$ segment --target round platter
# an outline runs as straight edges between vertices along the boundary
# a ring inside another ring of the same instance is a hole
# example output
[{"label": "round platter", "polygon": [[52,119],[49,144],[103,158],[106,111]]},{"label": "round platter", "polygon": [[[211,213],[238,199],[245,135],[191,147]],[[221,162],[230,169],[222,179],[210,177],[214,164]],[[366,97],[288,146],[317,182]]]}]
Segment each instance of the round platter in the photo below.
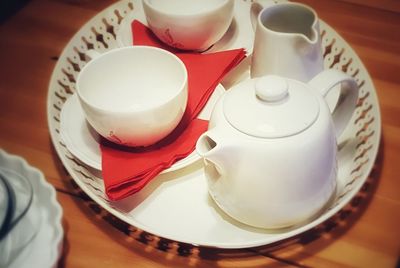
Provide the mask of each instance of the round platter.
[{"label": "round platter", "polygon": [[22,158],[18,156],[9,154],[0,148],[0,167],[11,170],[22,176],[27,177],[32,184],[34,196],[31,210],[32,209],[35,215],[39,215],[41,220],[39,227],[38,232],[34,237],[27,245],[19,251],[17,256],[6,266],[9,268],[18,268],[39,267],[48,268],[57,266],[57,263],[62,251],[63,242],[62,209],[56,198],[56,192],[53,186],[47,182],[42,172],[36,168],[31,166]]},{"label": "round platter", "polygon": [[[326,23],[320,20],[320,32],[322,40],[325,67],[337,69],[347,73],[355,78],[360,88],[359,98],[356,110],[350,123],[339,141],[338,166],[338,184],[336,193],[326,210],[312,220],[287,229],[273,231],[249,227],[233,220],[218,209],[208,195],[202,162],[198,161],[184,168],[160,175],[140,192],[119,202],[107,201],[101,176],[76,158],[67,150],[60,137],[60,113],[64,103],[75,91],[75,83],[77,75],[86,62],[85,51],[89,49],[95,49],[101,52],[117,47],[116,37],[124,18],[137,11],[141,4],[140,0],[120,1],[101,12],[82,27],[66,46],[53,72],[49,86],[47,106],[48,122],[52,141],[63,164],[80,188],[104,209],[123,221],[156,236],[195,245],[223,248],[244,248],[270,244],[297,235],[310,229],[327,220],[347,204],[357,193],[366,180],[373,166],[378,151],[381,132],[381,123],[378,100],[369,74],[352,48]],[[237,0],[245,7],[235,11],[241,13],[235,16],[235,23],[248,23],[243,21],[249,12],[251,1]],[[239,44],[241,36],[229,33],[236,38],[240,39],[230,43]],[[226,81],[225,87],[228,91],[232,83]],[[219,46],[223,50],[237,47]]]}]

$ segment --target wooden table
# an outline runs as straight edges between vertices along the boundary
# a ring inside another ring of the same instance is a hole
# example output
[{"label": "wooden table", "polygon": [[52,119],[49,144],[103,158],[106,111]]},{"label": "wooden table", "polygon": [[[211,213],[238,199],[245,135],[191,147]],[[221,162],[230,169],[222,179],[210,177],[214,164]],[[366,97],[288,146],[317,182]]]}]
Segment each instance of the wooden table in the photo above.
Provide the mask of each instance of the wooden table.
[{"label": "wooden table", "polygon": [[58,57],[69,40],[82,25],[97,13],[114,2],[110,0],[33,0],[0,26],[0,146],[10,153],[22,156],[32,165],[42,170],[50,183],[57,189],[58,199],[64,210],[63,224],[65,233],[63,252],[59,263],[60,267],[233,267],[277,267],[289,265],[319,267],[394,267],[398,265],[400,252],[400,113],[400,3],[396,1],[328,1],[306,0],[301,1],[314,7],[321,18],[336,30],[353,48],[369,70],[378,94],[382,119],[382,140],[376,164],[378,168],[371,174],[372,180],[363,190],[365,197],[356,199],[338,215],[341,220],[325,223],[322,228],[308,232],[295,242],[279,243],[271,246],[239,250],[225,250],[194,248],[187,245],[155,243],[143,233],[126,234],[129,227],[106,214],[83,194],[72,181],[64,169],[52,145],[47,125],[46,102],[49,80]]}]

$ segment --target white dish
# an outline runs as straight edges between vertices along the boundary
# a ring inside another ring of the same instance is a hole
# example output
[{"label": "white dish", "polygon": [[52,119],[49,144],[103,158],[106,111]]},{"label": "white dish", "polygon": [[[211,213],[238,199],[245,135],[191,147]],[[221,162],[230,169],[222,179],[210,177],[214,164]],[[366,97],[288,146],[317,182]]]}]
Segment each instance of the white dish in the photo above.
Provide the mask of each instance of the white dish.
[{"label": "white dish", "polygon": [[57,263],[62,250],[63,230],[61,222],[62,218],[62,209],[56,198],[56,192],[53,186],[48,183],[41,172],[37,169],[31,166],[22,158],[17,156],[11,155],[0,149],[0,166],[12,170],[20,175],[28,177],[33,186],[34,194],[34,202],[31,208],[36,213],[41,215],[41,225],[38,232],[33,240],[24,248],[13,262],[9,266],[9,268],[40,267],[46,268],[57,267]]},{"label": "white dish", "polygon": [[[250,6],[244,1],[239,1],[235,0],[234,15],[232,22],[227,31],[222,38],[209,49],[205,52],[208,53],[232,49],[245,48],[247,54],[252,54],[254,34],[250,19]],[[133,44],[133,39],[131,29],[131,23],[134,19],[138,20],[147,26],[147,21],[144,14],[141,0],[135,7],[121,22],[116,38],[119,46],[129,46]]]},{"label": "white dish", "polygon": [[[320,20],[322,43],[325,55],[324,60],[325,68],[341,69],[355,77],[360,88],[360,99],[352,121],[344,133],[340,145],[338,157],[338,186],[330,207],[313,220],[287,230],[278,230],[274,232],[260,229],[253,229],[233,221],[214,206],[206,191],[201,160],[183,169],[161,175],[137,195],[132,196],[122,202],[109,202],[105,194],[103,180],[85,165],[79,164],[60,140],[60,112],[65,100],[69,98],[74,90],[74,79],[85,62],[80,57],[91,45],[98,50],[105,50],[118,46],[117,41],[108,31],[105,22],[117,29],[120,15],[125,16],[138,7],[141,2],[136,0],[125,0],[116,3],[98,14],[79,30],[65,48],[53,72],[49,87],[47,112],[51,138],[62,163],[80,188],[102,207],[121,220],[154,235],[196,245],[226,248],[244,248],[270,244],[299,234],[314,227],[328,219],[346,205],[358,192],[366,180],[373,166],[378,151],[381,132],[381,123],[379,105],[375,89],[367,70],[350,46],[331,28]],[[252,1],[238,0],[248,7]],[[94,29],[101,36],[95,38]]]},{"label": "white dish", "polygon": [[[69,151],[78,159],[83,163],[97,170],[101,170],[101,154],[99,144],[100,136],[88,123],[85,118],[84,114],[77,95],[73,94],[65,103],[63,106],[60,117],[60,133],[61,137]],[[218,85],[205,106],[197,118],[208,120],[210,118],[211,112],[218,98],[223,94],[225,90],[222,85]],[[189,165],[199,159],[199,156],[193,151],[189,156],[177,162],[169,168],[163,171],[163,173],[173,171]]]}]

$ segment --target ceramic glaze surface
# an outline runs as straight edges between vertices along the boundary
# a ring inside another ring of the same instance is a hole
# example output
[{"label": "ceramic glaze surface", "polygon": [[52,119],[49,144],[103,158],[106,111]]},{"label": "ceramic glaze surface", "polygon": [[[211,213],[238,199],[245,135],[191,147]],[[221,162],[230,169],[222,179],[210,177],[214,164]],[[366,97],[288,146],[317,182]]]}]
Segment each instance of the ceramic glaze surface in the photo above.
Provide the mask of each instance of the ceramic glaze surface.
[{"label": "ceramic glaze surface", "polygon": [[[319,118],[308,130],[297,135],[278,139],[265,139],[261,140],[241,133],[236,130],[221,117],[221,104],[215,110],[216,115],[211,119],[210,126],[214,127],[206,134],[208,138],[215,142],[215,148],[207,154],[198,146],[197,151],[205,157],[205,173],[210,194],[220,208],[233,218],[248,225],[263,228],[282,228],[301,222],[315,215],[329,199],[335,190],[336,182],[336,139],[332,132],[333,128],[331,121],[324,121]],[[319,138],[312,140],[308,135],[314,135]],[[327,110],[323,109],[322,113],[326,115]]]},{"label": "ceramic glaze surface", "polygon": [[261,1],[253,3],[252,10],[253,29],[255,27],[255,36],[251,69],[251,77],[258,77],[270,74],[280,75],[286,77],[306,82],[323,70],[323,61],[321,43],[319,33],[319,24],[317,15],[314,10],[305,5],[296,3],[285,3],[273,4]]},{"label": "ceramic glaze surface", "polygon": [[[239,86],[233,88],[228,92],[223,107],[225,117],[230,124],[240,131],[252,136],[264,138],[278,138],[292,135],[303,131],[313,124],[319,114],[319,104],[317,99],[311,91],[301,83],[294,80],[284,79],[277,76],[266,76],[258,79],[247,80]],[[242,86],[250,89],[248,90],[241,90]]]},{"label": "ceramic glaze surface", "polygon": [[[337,162],[336,158],[337,150],[336,135],[342,134],[335,130],[334,124],[347,124],[350,118],[336,118],[332,116],[323,96],[337,84],[342,83],[343,93],[352,92],[344,98],[351,100],[343,105],[338,104],[334,113],[343,110],[351,114],[356,107],[357,87],[355,82],[350,85],[344,84],[354,79],[339,72],[329,70],[321,73],[308,84],[289,79],[274,77],[263,77],[242,82],[226,93],[218,102],[211,117],[208,131],[199,138],[196,147],[198,153],[204,158],[206,175],[210,194],[223,211],[237,220],[255,227],[264,228],[281,228],[293,225],[313,217],[324,207],[335,191],[336,184]],[[259,81],[266,90],[270,81],[274,100],[270,103],[254,98],[254,91],[258,92]],[[237,110],[254,112],[238,116]],[[266,123],[265,118],[275,118],[275,122]],[[296,120],[300,125],[290,129],[290,123],[295,124]],[[259,126],[269,126],[266,131]],[[283,95],[287,86],[288,96]],[[295,95],[302,92],[306,95]],[[300,115],[297,121],[295,114]],[[254,106],[261,106],[256,110]],[[276,96],[280,96],[277,102]]]},{"label": "ceramic glaze surface", "polygon": [[5,192],[0,192],[2,196],[7,196],[10,206],[6,209],[4,201],[0,199],[0,210],[8,210],[11,216],[10,222],[5,225],[1,225],[0,250],[0,267],[8,267],[14,259],[18,256],[20,252],[27,247],[34,238],[40,228],[41,222],[41,218],[33,211],[34,196],[32,185],[28,178],[22,176],[10,169],[6,168],[0,166],[0,176],[2,176],[1,182],[8,186],[9,194],[5,195]]},{"label": "ceramic glaze surface", "polygon": [[163,0],[148,0],[147,3],[157,9],[161,10],[166,13],[181,15],[189,15],[201,13],[209,11],[213,11],[216,7],[221,6],[226,4],[227,0],[200,0],[202,1],[194,0],[171,0],[167,1]]},{"label": "ceramic glaze surface", "polygon": [[221,39],[230,26],[233,16],[234,4],[234,0],[218,0],[196,1],[185,1],[177,0],[171,1],[143,0],[143,9],[149,26],[158,38],[170,46],[185,50],[197,50],[202,51],[207,49]]},{"label": "ceramic glaze surface", "polygon": [[[61,254],[63,246],[63,242],[62,209],[57,200],[55,188],[47,182],[41,171],[27,163],[26,160],[18,156],[10,154],[0,149],[0,170],[11,170],[20,176],[25,178],[32,184],[33,192],[33,197],[31,205],[25,217],[15,226],[12,235],[1,241],[0,252],[0,267],[15,268],[48,267],[57,267],[59,258]],[[7,255],[13,259],[7,264]],[[14,175],[13,182],[18,184],[17,180]],[[25,184],[23,189],[27,190]],[[25,241],[27,244],[23,245]]]},{"label": "ceramic glaze surface", "polygon": [[[121,111],[138,110],[145,110],[162,104],[173,98],[181,92],[184,88],[187,75],[180,61],[176,58],[166,53],[160,53],[160,50],[146,48],[137,51],[137,46],[134,50],[130,49],[114,50],[87,64],[78,79],[78,84],[80,96],[87,102],[101,110]],[[138,56],[139,52],[145,60],[140,62],[129,60]]]},{"label": "ceramic glaze surface", "polygon": [[[141,46],[117,48],[116,49],[101,55],[90,61],[80,73],[77,80],[77,88],[78,96],[87,120],[98,133],[112,142],[129,146],[145,146],[150,145],[160,140],[170,133],[177,125],[181,119],[186,108],[188,91],[187,86],[187,71],[182,61],[177,57],[168,51],[156,48]],[[132,60],[138,58],[142,60]]]}]

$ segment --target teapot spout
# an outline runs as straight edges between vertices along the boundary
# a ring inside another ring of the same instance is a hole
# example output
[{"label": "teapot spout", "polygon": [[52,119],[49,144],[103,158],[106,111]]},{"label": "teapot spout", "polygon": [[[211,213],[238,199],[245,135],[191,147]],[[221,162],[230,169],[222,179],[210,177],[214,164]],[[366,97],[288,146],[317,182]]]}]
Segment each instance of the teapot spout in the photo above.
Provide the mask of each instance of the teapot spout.
[{"label": "teapot spout", "polygon": [[204,160],[206,167],[212,167],[215,172],[217,178],[225,174],[224,169],[224,155],[222,152],[222,146],[218,143],[217,139],[215,139],[210,131],[208,131],[200,136],[196,144],[196,151]]},{"label": "teapot spout", "polygon": [[213,138],[209,131],[207,132],[202,134],[199,138],[196,144],[196,150],[199,155],[203,158],[209,160],[211,160],[218,157],[218,155],[217,151],[219,151],[219,147],[220,147],[215,138]]}]

